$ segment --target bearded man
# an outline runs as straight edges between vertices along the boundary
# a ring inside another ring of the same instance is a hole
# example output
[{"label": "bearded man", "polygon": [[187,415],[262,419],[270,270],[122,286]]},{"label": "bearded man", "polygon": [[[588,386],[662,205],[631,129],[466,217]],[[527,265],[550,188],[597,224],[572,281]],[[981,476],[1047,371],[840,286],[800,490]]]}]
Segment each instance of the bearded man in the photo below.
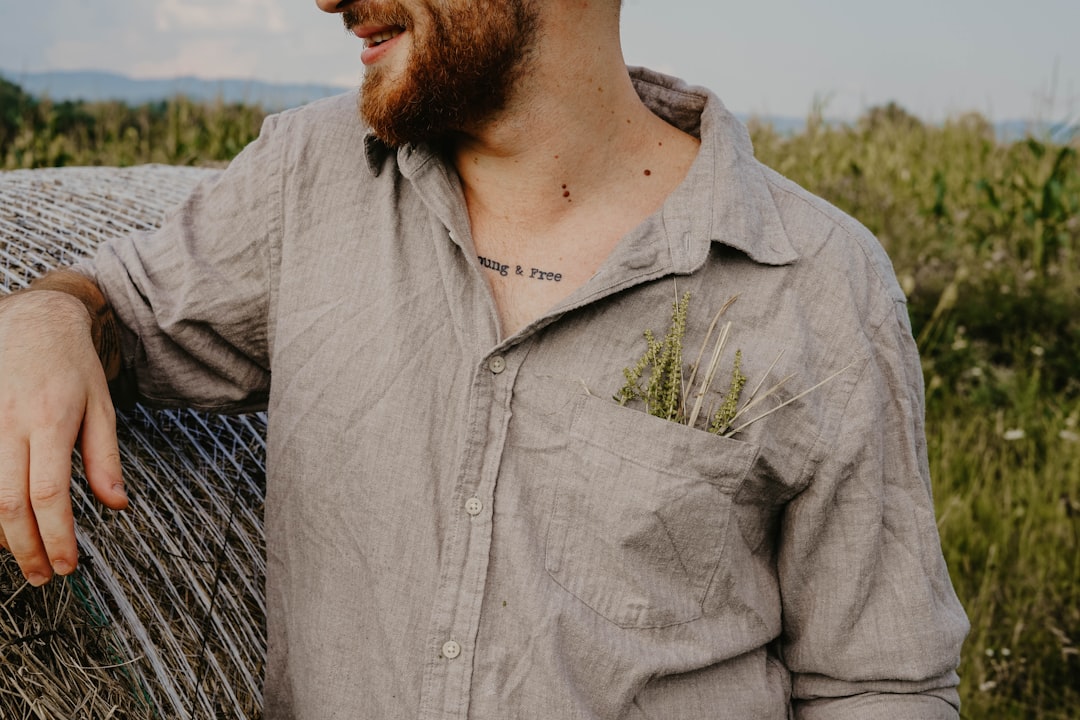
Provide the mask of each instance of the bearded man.
[{"label": "bearded man", "polygon": [[[622,62],[618,0],[317,0],[364,42],[362,91],[279,114],[220,177],[200,187],[158,232],[108,244],[90,264],[49,276],[0,304],[0,537],[35,586],[74,569],[76,552],[68,490],[70,450],[79,438],[89,481],[101,502],[125,506],[107,379],[132,383],[143,402],[232,412],[268,408],[267,591],[269,646],[265,694],[266,718],[956,718],[958,652],[968,625],[948,579],[934,520],[922,423],[922,380],[903,297],[881,248],[862,226],[755,161],[746,131],[710,92]],[[774,412],[715,434],[677,410],[658,418],[656,396],[693,404],[693,386],[676,372],[658,395],[641,389],[649,359],[683,369],[676,344],[695,352],[708,342],[710,319],[723,308],[728,356],[751,389],[783,385],[760,409]],[[641,338],[645,328],[662,334],[682,294],[669,342]]]}]

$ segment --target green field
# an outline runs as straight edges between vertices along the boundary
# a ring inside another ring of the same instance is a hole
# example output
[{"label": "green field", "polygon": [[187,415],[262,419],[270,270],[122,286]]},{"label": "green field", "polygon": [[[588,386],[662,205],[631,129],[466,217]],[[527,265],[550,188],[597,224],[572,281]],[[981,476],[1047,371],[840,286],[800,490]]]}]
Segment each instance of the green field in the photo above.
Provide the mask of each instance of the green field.
[{"label": "green field", "polygon": [[[783,137],[765,125],[750,127],[760,159],[857,217],[878,235],[893,259],[897,275],[909,297],[913,326],[923,354],[928,403],[928,441],[943,545],[956,588],[973,622],[961,669],[965,718],[1072,718],[1080,711],[1080,236],[1080,141],[1060,145],[1038,137],[1008,143],[997,140],[988,121],[976,115],[960,116],[942,125],[927,126],[895,105],[873,109],[852,126],[832,126],[811,115],[803,133]],[[226,161],[257,134],[263,112],[246,106],[200,106],[181,99],[133,108],[117,104],[50,103],[29,97],[0,80],[0,166],[7,169],[82,164],[126,165],[149,162],[214,164]]]},{"label": "green field", "polygon": [[913,326],[921,349],[927,389],[928,441],[940,533],[956,589],[973,623],[961,666],[963,713],[967,718],[1076,718],[1080,710],[1080,267],[1080,143],[1057,145],[1035,138],[1006,144],[997,142],[987,121],[972,114],[938,127],[926,126],[896,106],[870,110],[854,127],[830,128],[811,116],[806,132],[784,139],[764,127],[753,128],[756,151],[763,161],[854,215],[878,235],[893,259],[897,275],[909,297]]}]

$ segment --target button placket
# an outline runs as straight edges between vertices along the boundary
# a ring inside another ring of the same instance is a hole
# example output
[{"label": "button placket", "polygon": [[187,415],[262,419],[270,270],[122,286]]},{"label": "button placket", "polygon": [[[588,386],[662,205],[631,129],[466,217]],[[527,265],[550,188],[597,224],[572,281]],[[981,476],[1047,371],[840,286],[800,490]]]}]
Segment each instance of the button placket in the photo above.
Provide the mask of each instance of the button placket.
[{"label": "button placket", "polygon": [[[469,427],[473,427],[471,412],[479,413],[474,437],[469,437],[475,444],[464,457],[465,462],[460,477],[465,484],[457,501],[458,523],[451,534],[439,592],[446,598],[433,609],[433,639],[438,650],[438,660],[433,660],[425,677],[421,719],[435,720],[448,702],[467,702],[471,691],[473,662],[454,662],[474,651],[473,646],[478,628],[492,539],[489,509],[493,501],[493,493],[510,417],[509,403],[519,362],[507,362],[505,355],[492,354],[475,366],[475,403],[470,413]],[[444,640],[448,636],[456,636],[461,640]]]}]

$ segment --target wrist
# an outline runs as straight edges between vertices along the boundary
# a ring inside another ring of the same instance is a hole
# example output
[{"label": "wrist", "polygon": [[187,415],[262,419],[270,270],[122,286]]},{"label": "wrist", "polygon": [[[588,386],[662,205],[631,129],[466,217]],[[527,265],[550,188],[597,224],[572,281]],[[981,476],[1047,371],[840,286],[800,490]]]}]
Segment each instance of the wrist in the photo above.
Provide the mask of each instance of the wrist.
[{"label": "wrist", "polygon": [[48,273],[32,282],[25,292],[46,291],[61,293],[75,299],[82,305],[89,317],[91,338],[107,379],[111,381],[119,374],[121,367],[119,329],[114,315],[103,294],[94,281],[85,275],[72,270],[60,270]]}]

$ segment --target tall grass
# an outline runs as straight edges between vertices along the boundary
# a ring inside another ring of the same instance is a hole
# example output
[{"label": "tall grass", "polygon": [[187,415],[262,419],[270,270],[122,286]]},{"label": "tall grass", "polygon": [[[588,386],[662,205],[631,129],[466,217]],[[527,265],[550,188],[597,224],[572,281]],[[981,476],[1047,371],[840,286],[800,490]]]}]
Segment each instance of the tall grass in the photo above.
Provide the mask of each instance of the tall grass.
[{"label": "tall grass", "polygon": [[993,413],[975,412],[969,403],[950,400],[942,402],[928,431],[942,539],[956,586],[973,626],[965,650],[961,682],[967,718],[1075,718],[1080,705],[1080,551],[1080,445],[1076,438],[1077,405],[1064,409],[1051,398],[1031,397]]},{"label": "tall grass", "polygon": [[182,97],[131,107],[119,102],[54,102],[29,96],[16,86],[0,78],[0,168],[5,169],[91,165],[127,166],[146,163],[161,163],[179,165],[226,163],[257,135],[265,114],[260,108],[226,103],[198,104]]},{"label": "tall grass", "polygon": [[[910,312],[923,357],[927,385],[928,441],[942,541],[956,588],[973,622],[961,669],[964,717],[1049,720],[1076,717],[1080,702],[1080,232],[1080,143],[1062,144],[1035,137],[1008,143],[997,140],[990,124],[976,114],[961,116],[940,126],[929,126],[893,105],[871,110],[853,126],[829,126],[813,113],[802,133],[786,137],[761,124],[750,125],[759,158],[860,219],[883,241],[910,300]],[[118,105],[39,102],[0,80],[0,157],[4,168],[70,164],[209,163],[226,161],[256,134],[264,113],[244,106],[197,105],[181,99],[133,108]]]},{"label": "tall grass", "polygon": [[995,406],[1007,401],[998,380],[1040,358],[1043,388],[1075,396],[1080,389],[1076,376],[1080,345],[1080,145],[1056,145],[1033,138],[1006,144],[997,142],[989,124],[977,115],[962,116],[940,127],[925,125],[895,106],[873,109],[853,127],[828,126],[812,116],[803,134],[784,138],[763,125],[754,127],[755,149],[762,160],[855,216],[876,233],[891,255],[899,278],[909,296],[912,319],[927,365],[927,377],[933,391],[973,393]]},{"label": "tall grass", "polygon": [[941,126],[927,126],[894,105],[871,110],[853,127],[828,126],[812,115],[803,133],[786,138],[766,126],[751,126],[757,154],[764,161],[857,217],[883,240],[910,300],[910,311],[922,354],[928,392],[928,444],[943,546],[956,589],[973,623],[960,668],[965,718],[1064,719],[1080,714],[1080,319],[1080,156],[1077,143],[1064,145],[1033,137],[1010,143],[998,142],[989,124],[977,115],[961,116]]}]

